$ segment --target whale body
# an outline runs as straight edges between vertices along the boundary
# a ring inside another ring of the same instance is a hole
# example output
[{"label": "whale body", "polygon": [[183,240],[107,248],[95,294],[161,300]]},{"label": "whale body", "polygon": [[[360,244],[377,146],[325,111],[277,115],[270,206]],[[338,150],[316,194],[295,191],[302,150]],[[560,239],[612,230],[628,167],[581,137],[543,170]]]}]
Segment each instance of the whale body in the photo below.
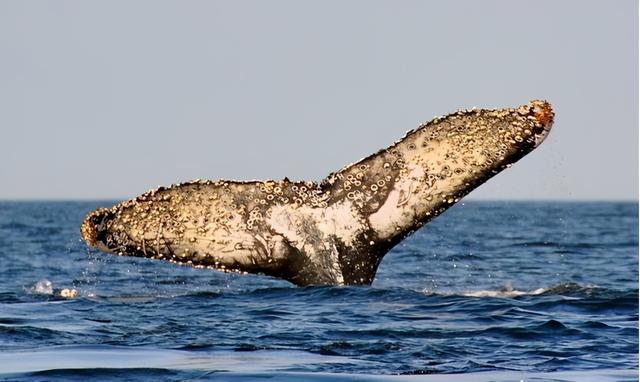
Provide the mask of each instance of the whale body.
[{"label": "whale body", "polygon": [[132,200],[91,212],[81,225],[81,235],[88,245],[109,253],[158,259],[228,272],[259,273],[285,279],[297,285],[324,284],[371,284],[383,256],[403,239],[450,207],[471,191],[530,152],[544,140],[552,126],[554,114],[547,101],[536,100],[514,109],[479,109],[459,111],[423,124],[392,145],[329,175],[319,183],[284,180],[248,181],[194,181],[151,190]]}]

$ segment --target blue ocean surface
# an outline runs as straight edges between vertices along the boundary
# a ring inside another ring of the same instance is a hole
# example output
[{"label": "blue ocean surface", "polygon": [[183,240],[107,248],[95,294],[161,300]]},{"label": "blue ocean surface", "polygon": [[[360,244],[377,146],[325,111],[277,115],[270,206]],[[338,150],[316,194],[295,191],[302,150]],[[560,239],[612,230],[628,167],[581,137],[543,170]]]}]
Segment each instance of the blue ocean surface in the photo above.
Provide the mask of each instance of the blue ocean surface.
[{"label": "blue ocean surface", "polygon": [[127,380],[132,381],[228,380],[313,381],[413,380],[436,381],[638,381],[638,203],[480,202],[460,203],[401,243],[384,258],[373,286],[328,286],[296,287],[284,281],[263,276],[228,274],[146,259],[113,256],[89,250],[80,238],[79,225],[92,208],[114,204],[110,202],[0,202],[0,380],[41,381]]}]

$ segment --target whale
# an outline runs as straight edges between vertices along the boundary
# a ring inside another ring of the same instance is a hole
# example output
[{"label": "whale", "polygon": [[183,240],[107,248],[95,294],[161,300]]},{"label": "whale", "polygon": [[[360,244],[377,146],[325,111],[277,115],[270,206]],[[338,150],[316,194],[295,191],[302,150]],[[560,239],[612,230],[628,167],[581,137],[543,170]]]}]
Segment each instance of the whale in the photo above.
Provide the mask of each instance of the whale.
[{"label": "whale", "polygon": [[125,256],[136,256],[228,272],[260,274],[280,278],[299,286],[323,284],[348,285],[368,285],[372,283],[379,265],[386,253],[408,236],[458,202],[467,194],[529,153],[544,141],[553,125],[554,113],[550,104],[543,100],[534,100],[517,108],[463,110],[433,119],[419,126],[388,147],[330,174],[320,182],[281,180],[196,180],[154,189],[109,208],[100,208],[89,213],[81,226],[81,235],[88,246],[104,252]]}]

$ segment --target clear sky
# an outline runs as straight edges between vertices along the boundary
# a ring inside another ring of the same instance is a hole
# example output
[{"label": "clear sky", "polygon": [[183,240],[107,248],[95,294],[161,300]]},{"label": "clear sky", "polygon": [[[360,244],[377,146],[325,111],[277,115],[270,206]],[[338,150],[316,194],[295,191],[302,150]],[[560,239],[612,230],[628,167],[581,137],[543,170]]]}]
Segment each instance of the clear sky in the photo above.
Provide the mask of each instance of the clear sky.
[{"label": "clear sky", "polygon": [[420,123],[461,108],[516,106],[536,97],[550,100],[556,112],[555,128],[541,147],[469,195],[476,199],[634,199],[638,198],[638,1],[568,1],[390,1],[18,1],[0,1],[0,199],[59,198],[129,198],[150,188],[196,178],[321,180],[326,174],[392,143]]}]

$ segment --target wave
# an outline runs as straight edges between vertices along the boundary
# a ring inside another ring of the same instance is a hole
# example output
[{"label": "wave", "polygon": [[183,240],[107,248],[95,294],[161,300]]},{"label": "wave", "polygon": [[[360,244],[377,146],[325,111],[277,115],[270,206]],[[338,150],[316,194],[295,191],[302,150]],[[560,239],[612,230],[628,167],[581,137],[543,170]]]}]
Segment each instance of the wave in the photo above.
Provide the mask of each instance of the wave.
[{"label": "wave", "polygon": [[[499,289],[487,289],[458,292],[442,293],[444,295],[456,295],[460,296],[481,298],[485,297],[498,298],[513,298],[523,296],[554,296],[577,297],[605,297],[613,298],[619,295],[624,295],[635,292],[637,294],[638,290],[617,290],[609,289],[590,284],[584,285],[576,283],[562,283],[548,287],[541,287],[523,290],[514,288],[509,284]],[[431,294],[442,294],[440,293],[434,293],[426,289],[422,293]]]},{"label": "wave", "polygon": [[54,370],[67,372],[71,369],[82,370],[91,370],[99,368],[115,370],[122,369],[171,369],[178,370],[193,369],[244,372],[275,370],[284,370],[296,366],[358,362],[347,357],[326,356],[298,350],[255,350],[248,354],[244,351],[185,351],[143,347],[99,345],[93,346],[60,346],[18,351],[7,351],[0,353],[0,374],[48,372]]},{"label": "wave", "polygon": [[[567,382],[583,382],[587,381],[610,382],[630,382],[637,381],[637,370],[626,370],[608,369],[573,372],[569,371],[546,373],[534,373],[510,370],[495,370],[495,368],[488,368],[484,371],[460,374],[439,374],[435,371],[430,369],[418,369],[398,375],[382,375],[339,373],[281,372],[271,371],[248,373],[237,372],[176,370],[152,368],[116,368],[110,369],[96,368],[94,369],[65,369],[37,372],[11,378],[12,381],[39,381],[43,379],[54,381],[85,381],[89,379],[96,379],[106,381],[119,381],[123,380],[136,381],[154,380],[171,381],[195,380],[202,381],[227,381],[260,382],[267,380],[275,382],[307,381],[312,382],[350,382],[363,381],[386,382],[409,382],[413,381],[436,382],[474,382],[497,381],[521,381],[525,380]],[[475,363],[469,362],[467,368],[477,367]]]},{"label": "wave", "polygon": [[[277,285],[273,286],[249,288],[210,288],[194,287],[195,290],[167,290],[164,286],[167,282],[159,282],[157,289],[148,286],[142,293],[96,294],[90,284],[77,288],[69,287],[57,287],[49,280],[45,278],[38,281],[25,289],[28,295],[37,296],[45,296],[49,300],[69,300],[77,297],[125,303],[147,302],[158,299],[184,299],[207,300],[225,297],[245,297],[263,299],[304,302],[313,302],[349,298],[379,299],[383,301],[412,298],[420,298],[420,296],[443,297],[496,298],[514,298],[532,296],[559,296],[581,298],[616,298],[637,295],[638,289],[615,290],[592,284],[582,284],[571,282],[525,289],[514,287],[509,283],[499,288],[472,290],[430,289],[426,288],[420,289],[393,287],[359,286],[341,286],[327,285],[300,287]],[[13,292],[0,293],[0,303],[10,303],[25,302],[21,296]],[[177,285],[185,281],[181,278],[176,278]],[[74,279],[73,285],[79,285]],[[176,285],[172,281],[169,285]]]},{"label": "wave", "polygon": [[538,288],[531,290],[527,290],[527,291],[508,288],[496,290],[484,290],[463,292],[462,295],[466,297],[475,297],[479,298],[486,297],[498,297],[509,298],[521,296],[526,295],[541,295],[549,290],[545,288]]}]

